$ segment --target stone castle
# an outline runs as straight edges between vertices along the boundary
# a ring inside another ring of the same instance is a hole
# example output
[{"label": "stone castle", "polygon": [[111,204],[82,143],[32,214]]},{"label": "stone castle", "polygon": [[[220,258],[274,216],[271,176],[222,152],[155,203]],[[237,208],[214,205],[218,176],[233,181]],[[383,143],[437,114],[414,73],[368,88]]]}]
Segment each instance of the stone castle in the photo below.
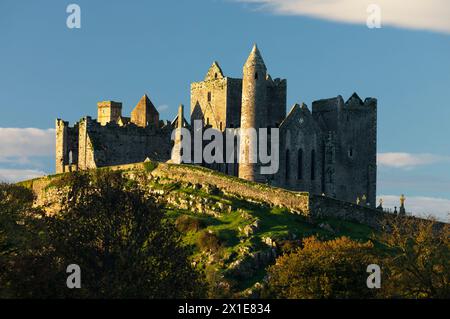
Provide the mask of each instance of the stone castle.
[{"label": "stone castle", "polygon": [[[180,155],[174,160],[173,151],[178,139],[171,140],[173,129],[184,127],[192,131],[194,120],[201,120],[205,128],[213,128],[223,133],[231,131],[237,135],[242,128],[279,128],[279,170],[271,175],[260,175],[259,170],[260,163],[226,163],[200,164],[227,174],[296,191],[304,191],[352,202],[363,200],[365,204],[375,208],[376,194],[377,100],[373,98],[360,99],[355,92],[346,102],[341,96],[312,102],[312,112],[304,105],[297,104],[286,114],[287,83],[285,79],[272,79],[268,73],[263,58],[255,44],[244,66],[242,79],[225,76],[218,63],[214,62],[208,71],[204,81],[191,83],[190,122],[185,119],[183,105],[179,107],[178,114],[172,122],[160,120],[158,111],[146,94],[141,98],[129,117],[122,116],[122,103],[111,101],[99,102],[97,120],[85,116],[71,128],[66,121],[58,119],[56,123],[56,173],[140,162],[147,159],[180,162]],[[246,152],[252,152],[252,144],[242,139],[239,146]]]}]

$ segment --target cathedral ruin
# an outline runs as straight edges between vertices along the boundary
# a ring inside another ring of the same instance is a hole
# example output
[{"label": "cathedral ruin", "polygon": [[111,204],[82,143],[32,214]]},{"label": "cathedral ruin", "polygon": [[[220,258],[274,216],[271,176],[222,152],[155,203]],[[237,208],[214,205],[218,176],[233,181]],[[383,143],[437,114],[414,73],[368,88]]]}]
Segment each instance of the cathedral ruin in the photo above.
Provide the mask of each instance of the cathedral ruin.
[{"label": "cathedral ruin", "polygon": [[[122,116],[122,103],[111,101],[98,102],[97,120],[85,116],[72,127],[59,118],[56,122],[56,173],[141,162],[147,159],[158,161],[174,161],[174,150],[178,140],[172,140],[172,132],[177,128],[184,128],[193,131],[193,121],[202,121],[204,128],[213,128],[223,133],[230,132],[236,135],[244,128],[279,128],[279,170],[271,175],[260,175],[258,168],[260,163],[228,163],[224,160],[214,164],[199,164],[229,175],[233,175],[247,180],[264,183],[296,191],[302,191],[318,194],[354,203],[357,198],[364,199],[366,204],[374,208],[376,199],[377,102],[375,98],[362,99],[355,93],[346,101],[340,96],[312,102],[311,110],[304,104],[296,104],[286,114],[287,80],[278,78],[271,79],[261,54],[255,44],[244,66],[242,78],[232,78],[225,75],[216,61],[210,67],[203,81],[191,83],[190,115],[189,121],[185,118],[183,105],[179,108],[177,116],[171,121],[160,120],[157,110],[146,94],[141,98],[129,117]],[[241,140],[239,147],[246,152],[252,152],[252,144]]]}]

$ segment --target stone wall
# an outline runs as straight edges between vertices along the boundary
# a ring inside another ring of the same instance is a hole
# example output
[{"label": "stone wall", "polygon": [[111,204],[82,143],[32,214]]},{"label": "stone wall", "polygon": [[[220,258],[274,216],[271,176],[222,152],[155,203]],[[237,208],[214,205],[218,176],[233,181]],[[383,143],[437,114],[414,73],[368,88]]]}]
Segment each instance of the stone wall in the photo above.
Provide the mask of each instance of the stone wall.
[{"label": "stone wall", "polygon": [[205,168],[189,165],[180,165],[160,163],[156,169],[152,173],[151,175],[168,178],[179,181],[202,184],[207,183],[215,186],[223,192],[258,202],[270,205],[285,207],[296,213],[306,216],[309,216],[309,194],[305,193],[295,192],[258,183],[248,181],[216,172]]},{"label": "stone wall", "polygon": [[351,221],[367,225],[375,229],[380,229],[380,222],[389,215],[388,213],[378,210],[348,202],[343,201],[319,195],[310,195],[309,206],[312,218],[324,218],[329,217],[349,221]]},{"label": "stone wall", "polygon": [[[171,138],[172,128],[169,124],[161,129],[154,126],[149,126],[144,128],[133,125],[129,125],[121,127],[114,123],[109,123],[105,126],[100,126],[97,122],[88,118],[84,123],[87,123],[87,132],[86,137],[82,135],[83,133],[80,125],[80,145],[84,145],[83,148],[86,147],[86,165],[80,160],[79,167],[82,169],[94,168],[93,163],[98,167],[102,167],[132,163],[142,162],[147,158],[158,161],[166,161],[170,159],[172,146]],[[84,150],[80,146],[80,154]]]},{"label": "stone wall", "polygon": [[[111,170],[123,170],[129,178],[134,179],[141,178],[143,172],[151,175],[151,179],[155,178],[160,181],[177,182],[193,185],[198,184],[207,187],[215,187],[225,194],[232,195],[246,200],[273,206],[285,207],[292,212],[312,219],[323,218],[332,218],[364,224],[375,229],[380,229],[382,221],[391,214],[378,210],[320,195],[309,194],[302,192],[295,192],[248,181],[226,175],[198,166],[158,163],[157,167],[151,171],[146,172],[146,163],[135,163],[110,167]],[[61,175],[39,178],[20,183],[22,185],[32,189],[37,196],[36,204],[52,209],[56,204],[61,192],[54,188],[48,188],[49,184]],[[206,207],[201,203],[190,203],[192,199],[184,202],[179,198],[173,198],[172,202],[178,202],[185,205],[183,209],[214,213],[215,209]],[[219,207],[221,211],[227,211],[226,207]],[[437,223],[440,228],[445,223]],[[417,218],[410,216],[406,216],[403,218]]]}]

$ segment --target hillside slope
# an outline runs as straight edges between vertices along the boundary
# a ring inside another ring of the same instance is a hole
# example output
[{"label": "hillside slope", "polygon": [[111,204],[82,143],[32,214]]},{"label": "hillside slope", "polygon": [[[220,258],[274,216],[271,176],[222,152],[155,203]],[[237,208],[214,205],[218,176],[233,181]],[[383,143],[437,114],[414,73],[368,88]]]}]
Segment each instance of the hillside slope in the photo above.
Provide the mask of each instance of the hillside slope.
[{"label": "hillside slope", "polygon": [[[121,170],[131,183],[135,183],[157,202],[163,205],[168,219],[172,220],[183,235],[184,243],[191,248],[193,263],[200,269],[204,270],[210,281],[216,282],[219,290],[226,296],[252,296],[265,276],[265,268],[274,262],[277,255],[297,245],[302,238],[314,235],[327,239],[345,235],[355,239],[365,241],[369,239],[374,231],[369,226],[354,222],[326,216],[312,216],[310,209],[310,196],[306,193],[298,193],[249,182],[199,167],[148,162],[144,163],[115,167],[111,169]],[[42,206],[50,215],[58,210],[59,197],[64,196],[64,179],[69,173],[22,182],[22,184],[33,189],[37,196],[36,205]]]}]

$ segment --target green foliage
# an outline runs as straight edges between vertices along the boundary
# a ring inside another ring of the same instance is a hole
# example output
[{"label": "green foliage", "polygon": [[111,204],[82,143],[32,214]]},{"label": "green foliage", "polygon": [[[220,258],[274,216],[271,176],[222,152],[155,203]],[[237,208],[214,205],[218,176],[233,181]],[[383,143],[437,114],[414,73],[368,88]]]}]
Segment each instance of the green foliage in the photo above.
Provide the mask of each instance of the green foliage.
[{"label": "green foliage", "polygon": [[192,217],[188,215],[181,215],[176,219],[175,224],[176,227],[180,232],[185,233],[192,232],[196,232],[203,228],[204,226],[201,221],[197,218]]},{"label": "green foliage", "polygon": [[11,297],[8,293],[11,282],[7,275],[15,256],[34,245],[35,245],[35,239],[29,231],[30,225],[33,221],[30,216],[37,212],[32,207],[34,197],[33,192],[24,186],[13,185],[0,183],[0,298]]},{"label": "green foliage", "polygon": [[153,161],[148,161],[143,163],[144,167],[144,168],[147,173],[150,173],[157,168],[158,164],[157,162]]},{"label": "green foliage", "polygon": [[[189,252],[182,246],[179,234],[171,223],[167,221],[159,207],[135,185],[127,183],[120,173],[103,170],[99,170],[95,172],[70,174],[63,181],[68,193],[61,202],[61,212],[55,216],[39,218],[40,223],[29,229],[30,233],[39,234],[40,238],[36,245],[30,245],[11,260],[4,279],[8,284],[8,290],[1,293],[10,297],[55,298],[77,297],[92,298],[190,298],[204,296],[202,277],[192,267],[188,259]],[[70,264],[80,265],[82,272],[82,289],[71,289],[66,288],[66,267]]]},{"label": "green foliage", "polygon": [[[364,225],[334,218],[312,219],[294,214],[287,209],[254,202],[221,191],[208,183],[192,185],[166,176],[143,180],[122,178],[124,172],[100,169],[92,172],[64,174],[52,177],[49,187],[62,188],[64,195],[60,210],[54,217],[45,216],[38,210],[32,208],[33,194],[23,187],[31,187],[33,183],[21,182],[21,187],[0,184],[0,297],[70,297],[109,298],[126,297],[187,298],[199,296],[230,298],[243,296],[242,292],[258,282],[264,283],[263,297],[282,298],[449,298],[449,229],[416,219],[395,218],[387,220],[385,230],[381,232]],[[71,263],[78,263],[82,269],[82,290],[72,291],[65,287],[66,274],[65,267]],[[382,268],[382,289],[371,290],[366,287],[366,266],[377,262]],[[230,181],[265,190],[268,186],[248,182],[203,168],[190,165],[181,166],[226,178]],[[280,257],[274,262],[269,260],[262,264],[245,264],[256,254],[269,252],[274,247]],[[192,201],[201,201],[205,213],[177,207]],[[153,198],[163,199],[169,194],[175,201],[163,208],[156,205]],[[145,176],[156,168],[157,162],[146,162],[140,173]],[[242,270],[230,271],[232,264],[243,265]],[[149,190],[162,190],[154,197]]]},{"label": "green foliage", "polygon": [[416,218],[405,218],[394,216],[385,220],[385,230],[380,235],[379,239],[384,246],[389,248],[385,258],[386,277],[381,292],[383,297],[410,298],[450,298],[450,224],[437,224],[428,220],[423,220]]},{"label": "green foliage", "polygon": [[198,247],[202,250],[205,251],[217,252],[221,247],[221,243],[218,237],[214,233],[207,231],[202,231],[198,237],[197,242]]},{"label": "green foliage", "polygon": [[327,298],[369,298],[374,296],[373,290],[368,289],[366,285],[366,266],[377,262],[373,254],[373,247],[372,242],[360,243],[345,237],[322,242],[313,237],[303,240],[303,247],[278,258],[276,264],[268,268],[269,281],[266,293],[269,297],[294,299]]}]

